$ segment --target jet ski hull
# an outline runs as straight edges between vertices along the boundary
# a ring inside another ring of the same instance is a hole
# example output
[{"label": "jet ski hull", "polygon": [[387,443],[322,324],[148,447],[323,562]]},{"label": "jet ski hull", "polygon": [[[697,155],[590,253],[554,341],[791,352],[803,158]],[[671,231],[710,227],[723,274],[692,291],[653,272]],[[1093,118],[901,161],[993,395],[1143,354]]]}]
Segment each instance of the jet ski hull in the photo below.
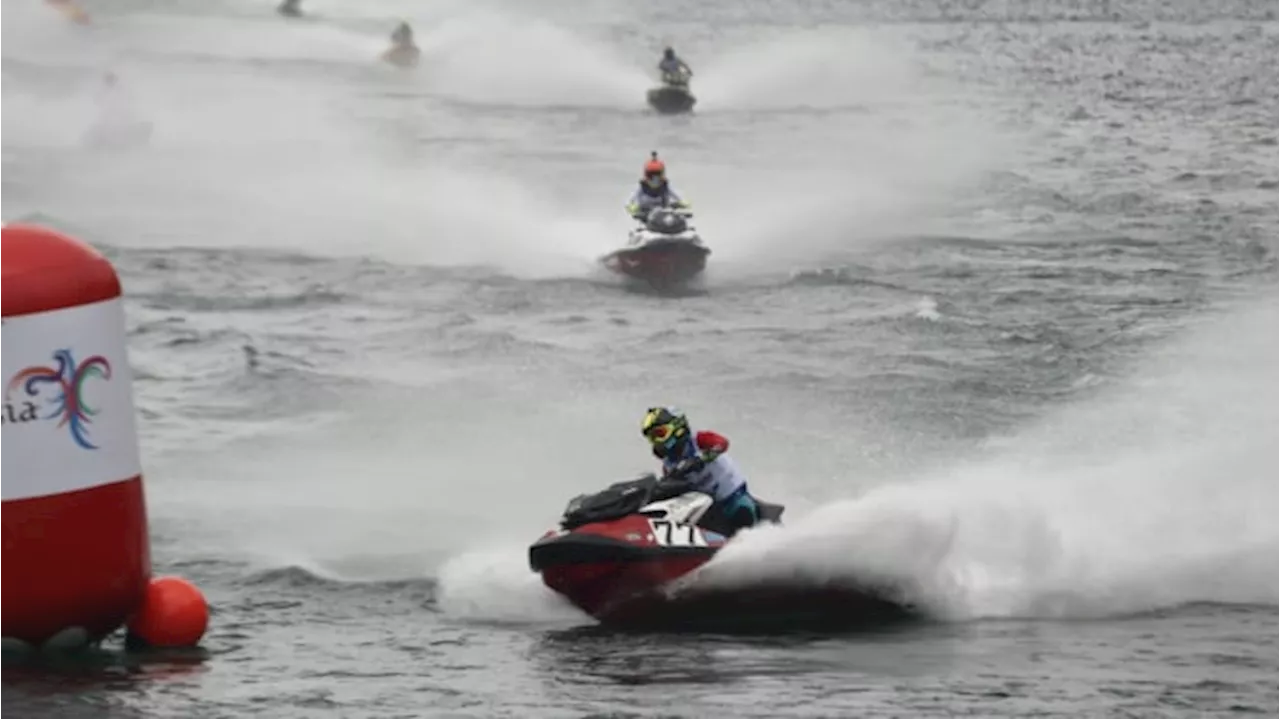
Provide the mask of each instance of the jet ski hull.
[{"label": "jet ski hull", "polygon": [[603,625],[625,629],[665,631],[732,632],[842,631],[878,629],[923,619],[923,612],[888,589],[861,586],[854,584],[771,581],[730,587],[716,587],[697,584],[685,587],[678,579],[661,590],[613,604],[606,615],[596,618]]},{"label": "jet ski hull", "polygon": [[910,603],[897,599],[888,588],[831,581],[811,584],[799,579],[754,581],[718,587],[715,582],[691,583],[686,579],[713,558],[727,540],[718,534],[702,531],[707,545],[663,546],[656,544],[651,526],[646,518],[634,515],[611,522],[584,526],[571,531],[551,531],[529,548],[530,567],[541,574],[544,584],[604,626],[635,629],[713,631],[768,631],[808,629],[844,629],[878,627],[919,617]]},{"label": "jet ski hull", "polygon": [[402,68],[410,68],[418,65],[421,53],[420,49],[415,46],[393,46],[382,53],[381,59],[389,64]]},{"label": "jet ski hull", "polygon": [[529,562],[532,570],[540,573],[545,585],[563,596],[580,609],[599,620],[606,621],[633,602],[650,600],[661,587],[687,574],[711,559],[726,539],[721,535],[703,530],[675,529],[687,543],[674,545],[661,535],[667,528],[657,528],[646,518],[636,514],[611,521],[585,525],[570,531],[550,531],[529,548]]},{"label": "jet ski hull", "polygon": [[650,474],[635,480],[616,483],[597,493],[580,495],[570,500],[562,516],[559,529],[548,531],[528,549],[530,569],[541,574],[544,583],[583,611],[603,622],[630,611],[627,607],[653,602],[665,586],[709,561],[728,540],[724,533],[731,530],[712,521],[706,527],[698,523],[713,502],[705,493],[690,492],[682,482],[663,484]]},{"label": "jet ski hull", "polygon": [[645,241],[640,244],[615,251],[602,259],[603,266],[616,273],[645,282],[656,287],[666,287],[686,283],[699,275],[705,270],[710,250],[696,240],[661,237]]},{"label": "jet ski hull", "polygon": [[691,112],[696,103],[696,99],[688,89],[676,86],[665,85],[650,89],[647,93],[648,104],[654,109],[663,114],[677,114]]}]

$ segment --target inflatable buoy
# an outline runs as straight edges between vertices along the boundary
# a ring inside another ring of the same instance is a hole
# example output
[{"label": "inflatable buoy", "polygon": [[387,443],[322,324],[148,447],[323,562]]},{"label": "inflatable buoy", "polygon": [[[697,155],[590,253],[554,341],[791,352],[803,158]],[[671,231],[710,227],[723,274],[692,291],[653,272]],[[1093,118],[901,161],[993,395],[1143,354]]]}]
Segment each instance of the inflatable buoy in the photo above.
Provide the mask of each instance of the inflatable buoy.
[{"label": "inflatable buoy", "polygon": [[192,584],[178,577],[167,576],[153,579],[149,585],[140,610],[129,620],[128,629],[132,643],[157,648],[192,647],[202,638],[208,622],[208,605],[201,592]]},{"label": "inflatable buoy", "polygon": [[112,265],[90,245],[42,227],[12,223],[0,229],[0,308],[3,318],[1,363],[4,394],[2,472],[3,595],[0,622],[5,646],[60,647],[95,642],[118,628],[141,607],[150,579],[150,549],[120,283]]}]

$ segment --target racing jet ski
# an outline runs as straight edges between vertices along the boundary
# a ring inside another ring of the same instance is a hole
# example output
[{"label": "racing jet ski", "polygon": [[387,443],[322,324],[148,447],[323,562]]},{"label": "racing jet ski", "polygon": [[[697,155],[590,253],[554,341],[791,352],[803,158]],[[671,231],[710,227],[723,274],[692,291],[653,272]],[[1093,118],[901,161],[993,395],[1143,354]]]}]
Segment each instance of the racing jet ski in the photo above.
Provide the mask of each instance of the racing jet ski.
[{"label": "racing jet ski", "polygon": [[689,89],[689,77],[687,73],[663,73],[661,85],[647,91],[647,100],[649,105],[659,112],[665,114],[674,114],[690,112],[696,103],[696,99]]},{"label": "racing jet ski", "polygon": [[642,281],[659,288],[682,284],[700,274],[705,269],[707,256],[712,252],[703,243],[692,223],[692,214],[686,210],[660,206],[652,209],[640,224],[629,233],[627,246],[601,258],[601,263],[611,271]]},{"label": "racing jet ski", "polygon": [[[754,581],[725,584],[698,581],[698,571],[731,540],[733,530],[708,511],[714,500],[677,480],[646,474],[632,480],[615,483],[596,493],[579,495],[568,501],[557,528],[548,531],[529,548],[529,563],[544,584],[603,625],[636,629],[738,631],[842,630],[883,626],[918,619],[924,614],[903,588],[883,578],[805,578],[777,572]],[[785,507],[757,500],[760,523],[779,524]]]},{"label": "racing jet ski", "polygon": [[[645,616],[662,600],[662,588],[709,561],[729,540],[733,530],[706,514],[714,500],[703,492],[689,491],[684,483],[647,474],[633,480],[614,483],[598,493],[578,495],[568,502],[557,528],[546,533],[528,549],[531,570],[541,573],[544,584],[596,619],[605,622],[627,622]],[[758,501],[761,521],[778,523],[785,507]]]}]

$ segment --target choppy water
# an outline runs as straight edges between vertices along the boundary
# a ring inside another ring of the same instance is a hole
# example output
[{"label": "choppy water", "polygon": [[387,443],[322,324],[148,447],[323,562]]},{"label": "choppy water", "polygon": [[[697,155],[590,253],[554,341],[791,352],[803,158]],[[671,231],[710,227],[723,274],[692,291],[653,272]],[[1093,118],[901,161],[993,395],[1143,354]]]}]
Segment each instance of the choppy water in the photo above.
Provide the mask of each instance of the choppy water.
[{"label": "choppy water", "polygon": [[[17,716],[1120,716],[1198,716],[1277,712],[1277,55],[1275,6],[1259,2],[673,3],[304,3],[317,17],[288,22],[266,2],[152,3],[124,0],[92,4],[93,24],[75,27],[39,3],[4,8],[3,218],[44,220],[99,244],[120,267],[128,297],[156,568],[197,580],[215,607],[204,660],[4,674],[3,709]],[[601,632],[546,593],[526,568],[524,551],[571,495],[649,468],[635,425],[645,406],[673,402],[729,437],[757,495],[789,505],[785,529],[750,533],[709,567],[705,582],[749,583],[781,573],[807,581],[885,571],[910,583],[935,620],[881,633],[782,636],[632,635]],[[592,266],[627,230],[621,206],[649,149],[660,149],[714,252],[704,286],[682,298],[635,293]],[[693,117],[655,117],[642,102],[661,43],[672,42],[694,67],[699,106]],[[112,68],[126,94],[108,109],[154,123],[145,147],[90,147],[101,73]],[[407,73],[373,61],[398,18],[413,22],[424,58]]]}]

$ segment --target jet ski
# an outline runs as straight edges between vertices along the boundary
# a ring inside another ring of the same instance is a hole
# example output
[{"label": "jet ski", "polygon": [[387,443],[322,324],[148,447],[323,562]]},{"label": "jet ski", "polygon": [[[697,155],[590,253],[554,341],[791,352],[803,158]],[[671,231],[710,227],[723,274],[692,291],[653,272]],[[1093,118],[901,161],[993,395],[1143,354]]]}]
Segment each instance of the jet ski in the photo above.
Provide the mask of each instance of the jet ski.
[{"label": "jet ski", "polygon": [[649,105],[659,112],[665,114],[689,113],[697,102],[689,88],[689,77],[682,73],[667,73],[663,75],[662,82],[659,86],[647,91],[647,100]]},{"label": "jet ski", "polygon": [[[647,614],[662,597],[663,588],[710,560],[729,540],[733,530],[707,513],[714,500],[703,492],[689,491],[682,482],[647,474],[636,479],[614,483],[597,493],[578,495],[568,502],[557,528],[549,531],[529,548],[530,569],[541,574],[544,584],[601,622],[625,622]],[[785,507],[758,501],[761,522],[779,523]]]},{"label": "jet ski", "polygon": [[419,61],[421,53],[420,49],[414,45],[393,45],[383,52],[380,58],[387,63],[402,68],[410,68],[416,66]]},{"label": "jet ski", "polygon": [[[717,516],[707,514],[714,500],[676,480],[646,474],[634,479],[615,483],[596,493],[578,495],[569,501],[556,528],[548,531],[528,548],[530,569],[540,574],[543,584],[603,625],[617,628],[735,632],[876,629],[921,619],[925,613],[912,601],[908,589],[881,578],[805,578],[785,572],[764,572],[758,580],[725,584],[698,581],[699,571],[731,540],[732,532]],[[780,524],[785,507],[757,500],[760,523]]]},{"label": "jet ski", "polygon": [[421,53],[420,49],[415,43],[412,29],[407,22],[401,22],[390,36],[391,46],[380,55],[381,59],[385,62],[403,68],[417,66]]},{"label": "jet ski", "polygon": [[641,223],[629,233],[626,246],[601,258],[601,262],[607,269],[634,279],[644,281],[655,287],[665,287],[681,284],[700,274],[705,269],[707,256],[712,252],[703,243],[692,222],[692,214],[686,210],[664,207],[654,207]]}]

